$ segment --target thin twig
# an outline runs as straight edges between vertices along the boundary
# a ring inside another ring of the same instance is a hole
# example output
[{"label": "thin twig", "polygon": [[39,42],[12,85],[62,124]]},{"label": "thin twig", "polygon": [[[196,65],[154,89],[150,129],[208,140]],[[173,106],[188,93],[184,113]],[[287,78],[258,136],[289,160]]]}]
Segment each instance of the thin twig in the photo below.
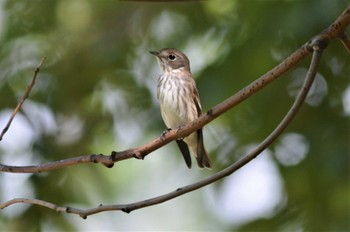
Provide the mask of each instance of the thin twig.
[{"label": "thin twig", "polygon": [[[112,152],[111,156],[101,155],[87,155],[48,163],[34,166],[22,166],[20,167],[0,164],[0,172],[27,173],[36,173],[54,170],[69,166],[87,163],[100,163],[108,167],[112,167],[114,163],[120,161],[131,158],[143,158],[148,154],[155,150],[176,139],[179,138],[185,137],[213,120],[217,117],[240,103],[274,80],[278,78],[283,74],[292,68],[301,60],[310,53],[309,43],[306,43],[277,66],[243,89],[220,104],[207,111],[207,113],[190,123],[182,127],[181,130],[172,130],[163,136],[164,140],[157,138],[142,146],[118,152]],[[346,27],[350,22],[350,6],[348,6],[342,14],[324,31],[315,37],[319,41],[323,41],[326,45],[330,40],[341,37]]]},{"label": "thin twig", "polygon": [[[172,131],[165,135],[165,141],[158,139],[138,148],[132,149],[119,153],[112,154],[109,163],[100,162],[106,165],[111,164],[116,161],[131,158],[130,153],[133,157],[142,158],[150,152],[179,137],[184,137],[212,120],[247,98],[266,85],[265,81],[270,83],[291,68],[310,52],[313,51],[313,55],[307,77],[296,99],[291,108],[281,122],[269,136],[258,146],[251,152],[227,168],[203,180],[190,185],[185,186],[167,194],[142,201],[129,204],[111,205],[101,205],[95,208],[84,210],[75,208],[58,206],[51,203],[36,199],[17,198],[6,202],[0,205],[0,209],[16,203],[29,203],[43,206],[54,210],[58,212],[63,212],[77,214],[84,218],[90,215],[98,213],[103,211],[118,210],[128,213],[134,210],[164,202],[176,197],[200,188],[231,174],[243,166],[256,157],[278,137],[296,115],[306,97],[309,90],[315,77],[322,52],[325,46],[330,40],[338,37],[344,32],[345,28],[350,22],[350,5],[336,20],[333,24],[303,47],[299,49],[278,66],[236,94],[217,106],[210,110],[204,115],[198,119],[178,130]],[[77,160],[71,159],[62,161],[66,166],[77,164],[81,162],[96,162],[105,161],[106,156],[100,155],[92,155],[88,156],[77,157]],[[13,167],[17,170],[8,170],[14,172],[19,170],[23,173],[23,167]],[[40,165],[38,167],[48,168],[48,166]],[[280,73],[276,76],[275,71]],[[40,168],[34,171],[42,170]],[[0,164],[0,171],[2,170]]]},{"label": "thin twig", "polygon": [[20,203],[28,203],[30,204],[42,206],[47,208],[55,210],[57,212],[65,212],[67,207],[61,207],[56,205],[52,203],[41,200],[36,199],[20,198],[15,198],[0,205],[0,209],[2,209],[9,206],[13,204]]},{"label": "thin twig", "polygon": [[23,173],[37,173],[55,170],[65,167],[75,165],[87,163],[100,163],[108,167],[112,167],[114,163],[123,160],[133,158],[143,158],[152,152],[176,139],[185,137],[212,121],[219,116],[245,100],[273,81],[277,79],[297,64],[301,60],[310,53],[309,43],[307,43],[298,49],[278,65],[256,80],[245,87],[237,93],[211,109],[197,119],[177,130],[172,130],[167,133],[160,140],[160,137],[156,138],[149,142],[141,146],[123,151],[117,152],[112,152],[111,156],[107,156],[102,154],[96,155],[95,154],[82,156],[51,162],[44,164],[29,166],[13,166],[0,164],[0,172]]},{"label": "thin twig", "polygon": [[340,37],[341,41],[348,53],[350,53],[350,40],[349,36],[346,36],[348,35],[344,32],[345,33],[342,33]]},{"label": "thin twig", "polygon": [[31,83],[28,85],[26,90],[22,98],[16,107],[9,120],[7,124],[2,131],[2,132],[0,135],[0,142],[3,138],[3,137],[8,130],[14,118],[20,109],[25,100],[27,99],[35,83],[38,72],[39,74],[40,69],[46,58],[47,57],[43,57],[41,61],[34,71]]},{"label": "thin twig", "polygon": [[66,159],[62,160],[55,161],[44,164],[35,165],[27,166],[15,166],[5,165],[0,163],[0,172],[21,173],[37,173],[46,172],[58,169],[65,167],[73,166],[78,164],[93,163],[101,163],[107,166],[111,165],[110,156],[106,156],[101,154],[97,155],[93,154],[91,155],[85,155]]},{"label": "thin twig", "polygon": [[320,34],[322,40],[325,39],[328,41],[332,39],[339,38],[344,32],[347,26],[349,25],[350,21],[350,4],[335,21],[325,30]]},{"label": "thin twig", "polygon": [[85,219],[87,216],[107,211],[115,211],[120,210],[124,212],[129,213],[134,210],[162,203],[210,184],[223,178],[231,174],[255,158],[273,142],[274,142],[283,131],[289,124],[293,120],[305,99],[315,78],[323,49],[315,46],[310,67],[303,85],[296,99],[288,112],[280,123],[264,141],[251,152],[227,168],[207,178],[192,184],[185,186],[166,194],[153,198],[129,204],[109,205],[99,205],[98,207],[84,210],[70,207],[64,207],[40,200],[19,198],[0,204],[0,210],[10,205],[18,203],[29,203],[38,205],[52,209],[58,212],[64,212],[78,215]]}]

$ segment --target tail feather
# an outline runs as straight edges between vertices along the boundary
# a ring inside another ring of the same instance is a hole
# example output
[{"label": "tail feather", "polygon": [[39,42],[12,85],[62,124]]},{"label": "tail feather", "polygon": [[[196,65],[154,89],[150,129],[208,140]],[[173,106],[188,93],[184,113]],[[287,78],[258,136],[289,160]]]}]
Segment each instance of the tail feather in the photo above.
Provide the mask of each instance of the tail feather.
[{"label": "tail feather", "polygon": [[182,154],[188,168],[191,168],[191,163],[192,165],[191,158],[188,146],[183,140],[176,140],[176,142]]},{"label": "tail feather", "polygon": [[206,167],[207,168],[211,168],[211,162],[206,150],[205,149],[203,141],[203,133],[202,129],[199,129],[197,132],[197,157],[196,155],[197,162],[199,167],[202,168]]}]

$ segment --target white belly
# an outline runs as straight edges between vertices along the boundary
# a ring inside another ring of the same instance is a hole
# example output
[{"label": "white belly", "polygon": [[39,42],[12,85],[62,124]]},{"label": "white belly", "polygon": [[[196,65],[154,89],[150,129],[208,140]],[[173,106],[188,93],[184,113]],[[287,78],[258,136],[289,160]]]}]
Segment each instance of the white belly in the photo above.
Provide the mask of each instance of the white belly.
[{"label": "white belly", "polygon": [[196,108],[193,99],[191,99],[191,94],[187,89],[187,92],[184,88],[187,83],[181,79],[175,78],[169,78],[163,81],[164,84],[159,86],[159,99],[162,117],[167,127],[174,129],[187,123],[193,120],[197,117],[198,113],[196,112]]},{"label": "white belly", "polygon": [[[175,129],[188,123],[192,121],[198,117],[198,113],[190,88],[185,89],[186,85],[191,84],[180,78],[173,77],[167,76],[162,79],[158,84],[158,99],[160,104],[161,114],[164,122],[167,128]],[[193,152],[196,153],[195,148],[196,150],[197,138],[196,133],[194,133],[183,139],[190,147]]]}]

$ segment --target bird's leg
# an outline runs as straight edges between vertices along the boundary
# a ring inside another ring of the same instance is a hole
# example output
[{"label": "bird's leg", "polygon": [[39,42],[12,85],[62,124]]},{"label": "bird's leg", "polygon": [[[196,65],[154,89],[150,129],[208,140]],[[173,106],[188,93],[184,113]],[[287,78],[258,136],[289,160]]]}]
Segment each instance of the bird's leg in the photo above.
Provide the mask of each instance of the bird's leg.
[{"label": "bird's leg", "polygon": [[161,135],[160,138],[163,142],[165,140],[165,136],[168,132],[172,130],[173,129],[169,128],[165,130],[164,130]]}]

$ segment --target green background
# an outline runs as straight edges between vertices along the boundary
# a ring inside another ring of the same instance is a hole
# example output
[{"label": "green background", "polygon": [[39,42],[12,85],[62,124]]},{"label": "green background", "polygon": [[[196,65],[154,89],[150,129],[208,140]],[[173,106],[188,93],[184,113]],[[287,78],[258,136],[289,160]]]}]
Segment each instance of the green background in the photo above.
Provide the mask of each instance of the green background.
[{"label": "green background", "polygon": [[[155,2],[99,0],[32,0],[26,1],[0,0],[0,128],[4,127],[10,115],[29,83],[34,69],[43,57],[47,57],[30,96],[0,144],[0,162],[9,165],[33,165],[88,154],[108,154],[113,150],[122,150],[144,144],[160,135],[165,128],[160,115],[156,94],[156,84],[159,68],[155,58],[147,52],[172,46],[188,54],[204,112],[226,99],[279,63],[285,57],[328,26],[349,5],[346,0],[232,1]],[[263,154],[232,175],[214,184],[159,205],[125,214],[121,212],[106,212],[91,216],[84,220],[76,215],[60,214],[45,208],[29,205],[14,205],[0,211],[0,231],[114,230],[211,230],[240,231],[345,231],[350,229],[350,175],[349,171],[350,139],[350,57],[339,41],[332,41],[322,57],[318,77],[306,102],[297,116],[281,137]],[[118,163],[111,169],[92,164],[80,165],[40,174],[0,174],[0,203],[16,197],[36,198],[66,206],[89,208],[104,204],[129,203],[160,195],[202,179],[226,167],[243,155],[266,137],[278,123],[291,105],[310,62],[310,55],[290,72],[204,128],[205,143],[213,162],[213,170],[200,170],[195,165],[188,171],[176,146],[172,143],[151,154],[143,161],[132,159]]]}]

